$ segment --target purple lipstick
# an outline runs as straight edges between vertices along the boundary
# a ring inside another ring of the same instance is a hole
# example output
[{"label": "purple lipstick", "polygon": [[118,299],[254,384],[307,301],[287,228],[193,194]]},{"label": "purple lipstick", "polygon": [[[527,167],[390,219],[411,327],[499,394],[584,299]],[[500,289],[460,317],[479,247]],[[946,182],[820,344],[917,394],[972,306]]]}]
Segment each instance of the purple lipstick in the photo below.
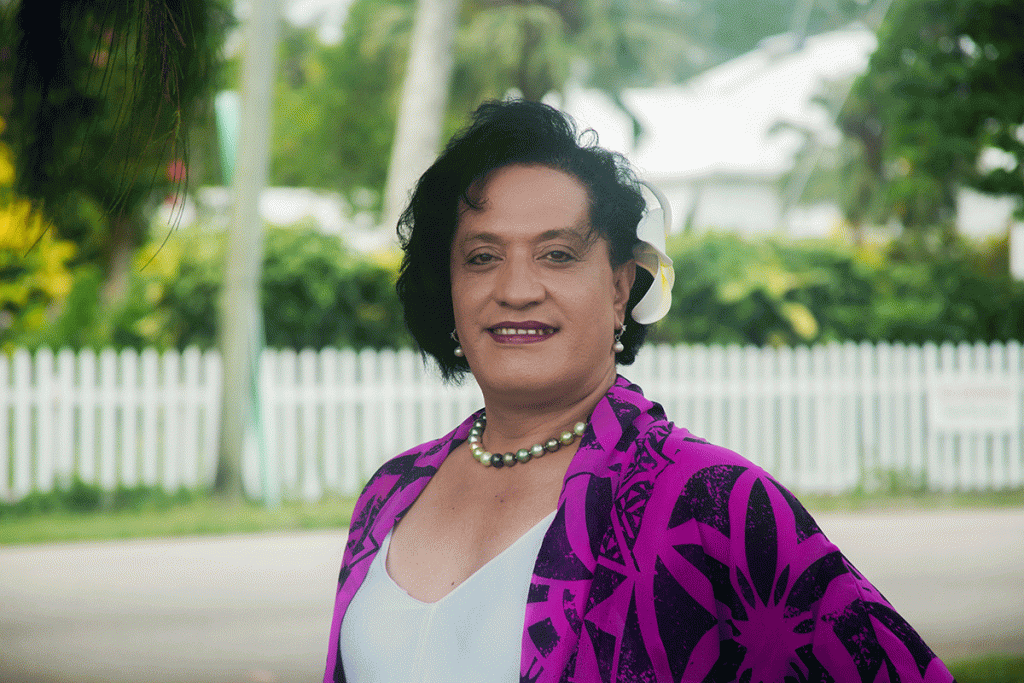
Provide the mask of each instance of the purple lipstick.
[{"label": "purple lipstick", "polygon": [[503,321],[487,329],[495,341],[501,343],[514,344],[533,343],[545,340],[557,332],[557,328],[544,323],[533,321],[516,322],[510,321]]}]

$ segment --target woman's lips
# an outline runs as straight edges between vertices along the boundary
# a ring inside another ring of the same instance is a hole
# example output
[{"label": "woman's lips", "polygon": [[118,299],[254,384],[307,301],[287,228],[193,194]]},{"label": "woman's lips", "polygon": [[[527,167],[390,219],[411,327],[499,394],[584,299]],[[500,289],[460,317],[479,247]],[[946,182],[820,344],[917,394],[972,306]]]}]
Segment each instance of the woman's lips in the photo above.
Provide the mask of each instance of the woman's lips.
[{"label": "woman's lips", "polygon": [[542,341],[553,335],[557,330],[551,327],[529,327],[507,326],[503,325],[490,328],[487,330],[494,340],[500,343],[530,343]]}]

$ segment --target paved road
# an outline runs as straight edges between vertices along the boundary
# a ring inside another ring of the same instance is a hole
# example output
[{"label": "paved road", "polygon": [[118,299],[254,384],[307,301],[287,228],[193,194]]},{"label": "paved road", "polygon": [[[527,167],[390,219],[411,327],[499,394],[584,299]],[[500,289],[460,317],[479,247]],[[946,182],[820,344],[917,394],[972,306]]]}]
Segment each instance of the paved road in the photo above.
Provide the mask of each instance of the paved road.
[{"label": "paved road", "polygon": [[[0,548],[0,680],[4,683],[230,683],[286,683],[317,680],[321,674],[342,539],[341,531],[156,541],[113,542]],[[817,515],[820,525],[916,628],[940,656],[950,659],[991,651],[1024,652],[1024,509]]]}]

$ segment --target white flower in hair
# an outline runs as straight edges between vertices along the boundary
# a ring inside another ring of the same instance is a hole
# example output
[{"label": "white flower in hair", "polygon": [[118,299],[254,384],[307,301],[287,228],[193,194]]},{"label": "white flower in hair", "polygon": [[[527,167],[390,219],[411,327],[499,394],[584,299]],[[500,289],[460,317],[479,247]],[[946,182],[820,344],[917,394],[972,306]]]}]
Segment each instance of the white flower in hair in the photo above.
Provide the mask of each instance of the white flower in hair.
[{"label": "white flower in hair", "polygon": [[642,324],[651,324],[663,318],[671,307],[671,292],[674,282],[674,272],[672,259],[666,254],[666,242],[671,224],[671,211],[669,203],[661,191],[648,182],[640,181],[653,195],[659,204],[658,208],[648,208],[637,228],[637,234],[641,242],[634,247],[634,258],[639,266],[650,272],[653,277],[653,282],[647,292],[634,308],[632,312],[633,319]]}]

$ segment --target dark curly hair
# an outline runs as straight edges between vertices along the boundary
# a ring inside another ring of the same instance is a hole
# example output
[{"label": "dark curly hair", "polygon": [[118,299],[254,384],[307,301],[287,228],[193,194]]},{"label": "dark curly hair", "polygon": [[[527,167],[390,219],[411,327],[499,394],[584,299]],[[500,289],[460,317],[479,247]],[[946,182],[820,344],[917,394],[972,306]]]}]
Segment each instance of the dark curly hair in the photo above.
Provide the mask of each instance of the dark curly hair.
[{"label": "dark curly hair", "polygon": [[[397,230],[404,254],[396,289],[404,308],[405,323],[423,354],[434,357],[446,381],[458,380],[470,369],[465,359],[452,355],[456,344],[449,336],[455,327],[450,276],[450,249],[457,226],[460,202],[474,205],[468,193],[473,184],[495,170],[513,164],[545,166],[571,175],[588,188],[590,228],[608,242],[612,266],[619,266],[631,259],[638,240],[636,230],[646,205],[637,180],[623,156],[596,146],[596,133],[588,130],[581,136],[570,118],[554,108],[537,102],[512,100],[484,102],[472,114],[472,123],[451,139],[442,153],[419,180],[410,201],[399,220]],[[630,319],[621,340],[624,350],[616,354],[616,363],[631,365],[646,336],[646,326]],[[652,282],[651,275],[639,267],[626,310],[627,319]]]}]

